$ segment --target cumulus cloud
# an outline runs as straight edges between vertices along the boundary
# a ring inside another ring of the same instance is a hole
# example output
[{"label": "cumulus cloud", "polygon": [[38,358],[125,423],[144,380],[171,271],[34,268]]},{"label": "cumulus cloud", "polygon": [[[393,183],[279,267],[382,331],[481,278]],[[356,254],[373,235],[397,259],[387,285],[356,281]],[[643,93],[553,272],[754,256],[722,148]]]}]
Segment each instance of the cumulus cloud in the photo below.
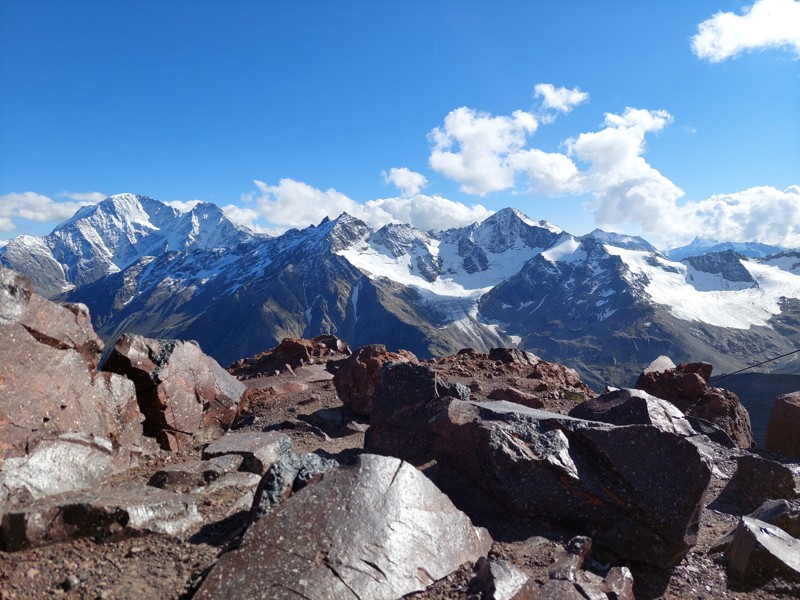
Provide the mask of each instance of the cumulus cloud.
[{"label": "cumulus cloud", "polygon": [[95,204],[103,200],[109,196],[101,192],[92,191],[83,193],[67,191],[64,191],[58,194],[58,197],[67,198],[71,200],[88,204]]},{"label": "cumulus cloud", "polygon": [[675,209],[668,220],[664,223],[668,240],[677,243],[685,243],[695,236],[724,241],[753,241],[794,248],[800,247],[800,186],[794,185],[782,191],[773,187],[756,187],[730,194],[720,194],[701,201],[687,203]]},{"label": "cumulus cloud", "polygon": [[[553,84],[545,83],[541,83],[534,86],[534,97],[542,97],[542,109],[564,113],[568,113],[575,107],[588,100],[589,95],[578,88],[555,87]],[[548,122],[554,119],[554,115],[549,115],[542,118]]]},{"label": "cumulus cloud", "polygon": [[[378,228],[390,222],[404,222],[424,230],[463,226],[486,218],[492,213],[481,205],[469,206],[437,196],[417,194],[407,197],[376,199],[360,203],[333,189],[323,191],[303,182],[290,179],[281,179],[277,185],[272,186],[260,181],[254,181],[260,193],[248,196],[249,201],[254,203],[255,208],[224,207],[226,214],[234,220],[255,229],[278,235],[289,228],[302,228],[327,218],[335,218],[344,212],[362,220],[373,228]],[[270,227],[259,227],[256,221],[260,218],[269,223]]]},{"label": "cumulus cloud", "polygon": [[396,186],[401,193],[402,197],[410,197],[418,194],[428,181],[422,174],[412,171],[405,167],[401,168],[391,168],[388,174],[384,171],[382,175],[385,183],[390,183]]},{"label": "cumulus cloud", "polygon": [[691,40],[693,52],[700,58],[715,62],[720,62],[746,51],[767,48],[787,47],[794,50],[795,55],[800,58],[800,0],[757,0],[754,4],[746,8],[741,15],[730,12],[719,12],[699,25],[698,32]]},{"label": "cumulus cloud", "polygon": [[57,202],[47,196],[33,192],[28,192],[4,194],[0,195],[0,231],[13,231],[16,227],[15,219],[22,219],[39,222],[62,221],[73,216],[75,212],[83,206],[96,203],[90,200],[62,201]]},{"label": "cumulus cloud", "polygon": [[464,107],[460,107],[450,112],[445,118],[442,126],[434,128],[428,135],[433,148],[428,160],[432,169],[458,182],[462,191],[483,196],[488,193],[513,188],[516,178],[515,155],[523,149],[529,135],[536,131],[538,124],[536,118],[528,112],[517,110],[509,116],[496,116]]}]

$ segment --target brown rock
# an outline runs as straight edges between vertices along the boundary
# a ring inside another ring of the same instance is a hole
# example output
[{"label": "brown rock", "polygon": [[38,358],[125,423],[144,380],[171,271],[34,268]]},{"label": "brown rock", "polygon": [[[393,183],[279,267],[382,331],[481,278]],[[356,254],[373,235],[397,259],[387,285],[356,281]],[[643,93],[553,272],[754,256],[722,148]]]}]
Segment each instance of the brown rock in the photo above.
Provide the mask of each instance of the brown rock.
[{"label": "brown rock", "polygon": [[475,527],[430,480],[413,467],[397,459],[363,454],[353,467],[336,469],[324,475],[321,481],[294,494],[254,524],[239,547],[219,559],[194,597],[198,600],[260,597],[277,599],[303,597],[314,599],[398,598],[415,591],[419,591],[456,570],[463,564],[486,554],[492,542],[486,531]]},{"label": "brown rock", "polygon": [[780,452],[788,456],[800,457],[800,391],[778,396],[772,405],[765,441],[765,449]]},{"label": "brown rock", "polygon": [[584,400],[594,396],[594,392],[585,384],[581,382],[578,372],[561,364],[540,360],[534,367],[527,377],[530,379],[538,380],[545,386],[543,390],[559,390],[569,393],[573,400],[578,401]]},{"label": "brown rock", "polygon": [[203,353],[195,343],[175,340],[156,340],[137,335],[126,335],[120,337],[104,366],[104,370],[127,376],[135,384],[139,408],[145,417],[144,434],[156,438],[163,449],[179,450],[199,441],[207,441],[218,437],[231,426],[239,410],[239,404],[247,388],[218,365],[218,363]]},{"label": "brown rock", "polygon": [[492,400],[503,400],[519,404],[533,408],[542,408],[544,404],[541,399],[534,395],[517,389],[512,387],[498,388],[489,393],[488,398]]},{"label": "brown rock", "polygon": [[356,413],[363,416],[370,416],[372,411],[372,404],[377,390],[380,384],[383,365],[388,362],[417,362],[416,357],[408,351],[388,352],[385,346],[377,344],[360,347],[346,360],[342,364],[334,376],[333,383],[342,402],[349,408]]},{"label": "brown rock", "polygon": [[82,305],[59,305],[49,301],[32,291],[30,281],[8,269],[0,268],[0,459],[24,456],[42,440],[70,432],[108,439],[121,453],[140,453],[142,416],[139,412],[132,383],[117,375],[98,374],[95,370],[103,344],[91,329],[87,308]]},{"label": "brown rock", "polygon": [[351,354],[349,346],[343,341],[331,335],[323,335],[310,339],[284,338],[278,346],[250,358],[242,359],[231,365],[227,368],[228,372],[240,379],[248,379],[261,376],[271,375],[277,372],[289,371],[314,362],[325,362],[330,359],[343,358]]}]

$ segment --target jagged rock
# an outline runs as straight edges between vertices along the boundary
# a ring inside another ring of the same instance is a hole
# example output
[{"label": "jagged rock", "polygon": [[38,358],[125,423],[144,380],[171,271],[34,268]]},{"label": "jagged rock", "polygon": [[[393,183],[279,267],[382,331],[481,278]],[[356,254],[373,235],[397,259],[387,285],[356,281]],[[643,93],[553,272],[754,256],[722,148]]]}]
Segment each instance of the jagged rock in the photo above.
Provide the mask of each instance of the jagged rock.
[{"label": "jagged rock", "polygon": [[260,475],[264,475],[280,456],[290,451],[292,446],[291,439],[284,434],[272,431],[266,432],[245,432],[229,433],[208,445],[203,451],[202,456],[203,460],[208,460],[226,455],[239,455],[244,459],[240,469]]},{"label": "jagged rock", "polygon": [[[800,500],[789,501],[780,499],[778,500],[768,500],[747,516],[754,519],[776,526],[791,536],[800,538]],[[709,550],[709,554],[725,551],[730,545],[737,529],[738,525],[713,542]]]},{"label": "jagged rock", "polygon": [[368,417],[372,414],[372,406],[376,392],[381,382],[381,373],[384,364],[388,362],[417,362],[416,358],[412,353],[402,350],[395,352],[388,352],[385,346],[378,344],[371,344],[359,348],[341,364],[334,377],[333,382],[339,397],[345,406],[357,414]]},{"label": "jagged rock", "polygon": [[174,491],[178,489],[189,489],[204,486],[218,479],[225,474],[237,471],[243,462],[243,458],[238,455],[228,454],[207,460],[202,460],[189,461],[165,466],[156,471],[149,479],[148,485],[164,489],[169,489]]},{"label": "jagged rock", "polygon": [[569,416],[581,419],[604,422],[616,425],[630,425],[634,424],[651,425],[663,431],[683,436],[692,436],[697,434],[680,410],[667,401],[655,397],[641,390],[629,389],[617,389],[577,405],[568,412]]},{"label": "jagged rock", "polygon": [[195,343],[175,340],[156,340],[137,335],[122,335],[102,368],[123,375],[134,381],[139,406],[145,417],[144,434],[157,439],[162,448],[169,450],[179,450],[199,441],[207,441],[218,437],[231,426],[239,410],[239,404],[246,390],[244,385],[226,372],[216,361],[204,354]]},{"label": "jagged rock", "polygon": [[514,565],[502,559],[489,560],[485,557],[480,557],[474,566],[475,576],[470,582],[468,590],[472,594],[480,594],[481,600],[510,600],[524,586],[528,579],[527,575]]},{"label": "jagged rock", "polygon": [[252,519],[256,521],[295,492],[309,484],[318,482],[325,473],[339,466],[337,461],[324,458],[312,453],[297,454],[291,453],[285,453],[270,468],[262,479],[255,493],[251,514]]},{"label": "jagged rock", "polygon": [[69,433],[53,439],[43,440],[25,457],[7,458],[0,466],[0,505],[6,502],[14,503],[20,500],[37,499],[64,492],[92,487],[98,485],[111,475],[134,465],[136,459],[130,455],[118,452],[109,439],[80,433]]},{"label": "jagged rock", "polygon": [[800,499],[800,464],[784,464],[763,458],[757,455],[747,454],[738,458],[736,471],[720,495],[719,500],[737,507],[747,512],[753,511],[767,500],[778,499],[792,500]]},{"label": "jagged rock", "polygon": [[419,471],[398,459],[362,454],[354,466],[330,471],[319,483],[299,491],[254,524],[240,547],[221,556],[194,597],[199,600],[247,597],[329,599],[393,599],[420,590],[457,569],[463,564],[486,554],[492,541],[485,530],[474,527],[467,517]]},{"label": "jagged rock", "polygon": [[591,389],[581,381],[578,372],[561,364],[540,360],[533,368],[527,376],[530,379],[539,380],[550,389],[565,389],[569,390],[576,400],[582,400],[590,397],[594,395]]},{"label": "jagged rock", "polygon": [[750,585],[757,585],[777,575],[795,581],[800,580],[800,540],[794,538],[776,526],[746,516],[741,518],[730,545],[726,552],[731,570]]},{"label": "jagged rock", "polygon": [[38,500],[24,506],[7,508],[0,523],[0,540],[6,551],[14,551],[29,547],[84,537],[95,537],[101,539],[117,539],[133,535],[139,532],[152,532],[178,536],[182,535],[201,522],[201,518],[191,497],[148,486],[134,486],[130,485],[92,492],[71,492]]},{"label": "jagged rock", "polygon": [[349,346],[342,340],[331,335],[321,335],[310,340],[306,339],[284,338],[278,346],[249,358],[241,359],[227,367],[228,372],[240,379],[248,379],[272,374],[298,368],[306,364],[349,356],[351,352]]},{"label": "jagged rock", "polygon": [[109,439],[122,454],[141,454],[141,418],[132,384],[121,376],[108,374],[98,374],[95,370],[103,344],[91,328],[86,307],[82,305],[59,305],[49,301],[32,291],[31,281],[8,269],[0,268],[0,462],[7,457],[23,457],[43,439],[70,432]]},{"label": "jagged rock", "polygon": [[705,363],[683,363],[673,368],[668,368],[667,357],[660,357],[640,375],[636,382],[635,387],[659,398],[669,401],[686,415],[703,419],[720,427],[741,448],[751,448],[754,444],[749,414],[742,405],[735,393],[721,388],[711,388],[707,384],[712,372],[712,365]]},{"label": "jagged rock", "polygon": [[488,394],[488,399],[493,400],[503,400],[519,404],[533,408],[542,408],[544,405],[541,399],[534,395],[517,389],[512,387],[507,387],[503,388],[497,388]]},{"label": "jagged rock", "polygon": [[436,372],[428,366],[409,362],[389,362],[384,365],[380,387],[376,391],[372,407],[370,426],[365,435],[364,447],[367,451],[390,456],[394,456],[418,465],[428,461],[432,458],[434,440],[428,428],[428,422],[442,409],[442,402],[438,393]]},{"label": "jagged rock", "polygon": [[489,360],[498,361],[504,364],[509,364],[514,363],[533,366],[541,362],[540,358],[529,352],[513,348],[491,348],[488,355]]},{"label": "jagged rock", "polygon": [[464,474],[515,513],[564,522],[585,533],[595,532],[592,539],[623,557],[661,567],[675,566],[696,542],[700,513],[711,472],[695,446],[682,437],[646,425],[616,426],[580,420],[504,402],[475,403],[455,400],[430,423],[436,435],[436,457]]},{"label": "jagged rock", "polygon": [[592,542],[591,538],[584,536],[577,536],[569,541],[564,551],[548,569],[548,577],[551,579],[560,579],[575,582],[577,578],[577,574],[584,569],[584,565],[591,552]]},{"label": "jagged rock", "polygon": [[765,440],[765,449],[780,452],[788,456],[800,457],[800,391],[778,396],[772,404]]}]

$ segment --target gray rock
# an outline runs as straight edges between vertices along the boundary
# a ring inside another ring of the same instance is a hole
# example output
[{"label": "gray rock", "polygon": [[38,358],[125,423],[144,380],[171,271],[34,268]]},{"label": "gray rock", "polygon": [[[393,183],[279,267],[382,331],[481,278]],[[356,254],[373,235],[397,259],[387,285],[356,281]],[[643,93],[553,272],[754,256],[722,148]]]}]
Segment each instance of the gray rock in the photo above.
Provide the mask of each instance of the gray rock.
[{"label": "gray rock", "polygon": [[454,571],[467,561],[474,561],[488,551],[492,541],[486,531],[475,527],[430,480],[410,465],[397,459],[363,454],[354,466],[331,471],[318,483],[297,492],[254,524],[240,547],[221,556],[194,597],[199,600],[239,597],[330,599],[394,599],[419,590]]},{"label": "gray rock", "polygon": [[548,569],[548,577],[551,579],[559,579],[576,582],[578,573],[584,569],[584,565],[591,552],[592,540],[585,536],[577,536],[569,541],[565,550]]},{"label": "gray rock", "polygon": [[285,453],[274,463],[263,477],[255,494],[251,514],[254,521],[260,518],[295,492],[301,489],[310,483],[319,481],[325,473],[339,466],[338,461],[323,458],[316,454],[310,453],[299,454]]},{"label": "gray rock", "polygon": [[726,553],[731,570],[749,584],[757,584],[776,576],[782,577],[796,581],[800,580],[800,540],[794,538],[776,526],[746,516],[741,518],[731,543]]},{"label": "gray rock", "polygon": [[766,459],[756,455],[746,454],[739,457],[736,471],[720,495],[719,500],[727,504],[732,505],[745,512],[751,512],[768,500],[777,499],[793,500],[800,499],[800,464],[786,464]]},{"label": "gray rock", "polygon": [[133,465],[135,461],[129,455],[119,452],[108,439],[87,434],[73,433],[60,436],[54,439],[41,441],[28,456],[17,458],[7,458],[0,466],[0,505],[6,502],[15,502],[15,497],[24,500],[41,498],[54,494],[93,487],[100,484],[109,476]]},{"label": "gray rock", "polygon": [[437,437],[436,452],[439,459],[462,472],[515,513],[560,521],[592,536],[593,540],[623,557],[664,568],[676,565],[696,542],[700,514],[711,473],[695,446],[682,437],[645,425],[618,426],[580,420],[504,402],[481,403],[454,401],[431,423]]},{"label": "gray rock", "polygon": [[90,536],[102,539],[118,539],[144,532],[152,532],[180,536],[201,523],[201,518],[191,497],[148,486],[135,486],[129,485],[99,491],[66,493],[55,497],[48,497],[20,507],[7,507],[0,523],[0,541],[7,552],[34,546]]},{"label": "gray rock", "polygon": [[492,560],[480,557],[475,565],[475,576],[469,585],[469,592],[474,593],[479,593],[482,600],[510,600],[524,586],[528,579],[527,575],[514,565],[502,559]]},{"label": "gray rock", "polygon": [[202,458],[206,460],[227,455],[239,455],[244,459],[240,469],[263,476],[273,463],[283,454],[290,451],[292,445],[290,437],[278,432],[270,431],[268,432],[245,432],[229,433],[211,443],[203,450]]},{"label": "gray rock", "polygon": [[[800,537],[800,501],[769,500],[747,516],[778,527],[793,537]],[[708,552],[710,554],[726,551],[732,542],[738,525],[717,539],[711,546]]]}]

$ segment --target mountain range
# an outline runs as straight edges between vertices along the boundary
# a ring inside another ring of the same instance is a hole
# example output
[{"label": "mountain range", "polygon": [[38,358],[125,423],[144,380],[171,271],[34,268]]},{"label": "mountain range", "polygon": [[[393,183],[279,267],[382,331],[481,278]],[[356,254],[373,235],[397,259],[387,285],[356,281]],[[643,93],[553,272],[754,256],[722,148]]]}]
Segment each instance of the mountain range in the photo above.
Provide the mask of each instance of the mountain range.
[{"label": "mountain range", "polygon": [[518,346],[578,369],[590,386],[628,385],[643,366],[662,353],[676,360],[707,360],[723,373],[796,349],[800,340],[800,252],[751,244],[718,247],[702,239],[666,255],[641,238],[596,230],[578,237],[544,221],[536,221],[509,207],[480,222],[461,228],[425,232],[404,224],[390,224],[375,230],[348,214],[275,237],[257,234],[231,222],[215,204],[202,203],[184,213],[151,198],[122,193],[80,210],[46,237],[19,236],[0,247],[0,264],[30,276],[37,290],[50,298],[88,304],[96,330],[107,341],[126,331],[153,337],[192,339],[223,365],[264,350],[286,337],[308,337],[331,332],[355,347],[372,342],[409,350],[422,357],[450,354],[469,346],[483,351],[496,346]]}]

